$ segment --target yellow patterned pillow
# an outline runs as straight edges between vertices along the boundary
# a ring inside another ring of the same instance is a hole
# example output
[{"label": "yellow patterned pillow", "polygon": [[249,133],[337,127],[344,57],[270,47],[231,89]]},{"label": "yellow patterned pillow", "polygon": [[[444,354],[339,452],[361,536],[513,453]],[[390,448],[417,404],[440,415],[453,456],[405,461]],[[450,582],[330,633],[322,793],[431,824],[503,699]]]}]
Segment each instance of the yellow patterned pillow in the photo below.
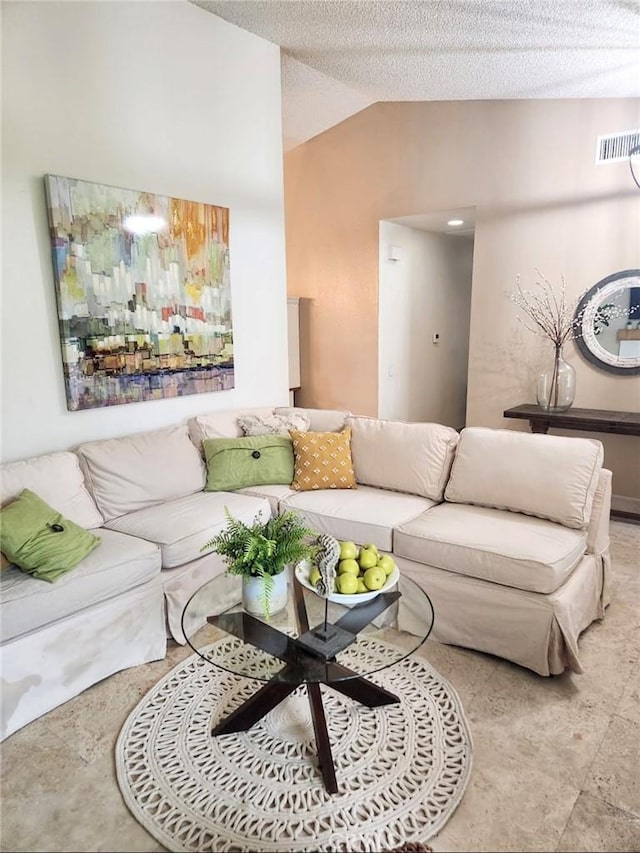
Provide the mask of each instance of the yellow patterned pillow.
[{"label": "yellow patterned pillow", "polygon": [[296,490],[347,489],[357,489],[350,448],[351,428],[346,428],[339,432],[319,432],[290,430],[294,453],[294,478],[290,488]]}]

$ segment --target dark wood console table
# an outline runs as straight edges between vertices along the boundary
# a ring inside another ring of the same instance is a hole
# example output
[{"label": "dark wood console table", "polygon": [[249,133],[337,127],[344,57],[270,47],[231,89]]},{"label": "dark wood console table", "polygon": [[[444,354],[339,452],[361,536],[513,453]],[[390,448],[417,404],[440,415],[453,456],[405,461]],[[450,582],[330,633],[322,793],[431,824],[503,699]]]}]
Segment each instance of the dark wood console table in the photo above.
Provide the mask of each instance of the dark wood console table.
[{"label": "dark wood console table", "polygon": [[[524,404],[503,411],[504,418],[528,419],[532,433],[546,433],[551,428],[636,436],[640,436],[640,413],[623,412],[606,410],[571,408],[564,412],[548,412],[533,404]],[[640,523],[640,515],[632,512],[611,509],[611,517]]]},{"label": "dark wood console table", "polygon": [[550,427],[568,430],[576,430],[640,436],[640,413],[623,412],[606,410],[571,408],[564,412],[549,412],[534,404],[524,404],[503,411],[503,417],[529,420],[531,431],[537,433],[547,433]]}]

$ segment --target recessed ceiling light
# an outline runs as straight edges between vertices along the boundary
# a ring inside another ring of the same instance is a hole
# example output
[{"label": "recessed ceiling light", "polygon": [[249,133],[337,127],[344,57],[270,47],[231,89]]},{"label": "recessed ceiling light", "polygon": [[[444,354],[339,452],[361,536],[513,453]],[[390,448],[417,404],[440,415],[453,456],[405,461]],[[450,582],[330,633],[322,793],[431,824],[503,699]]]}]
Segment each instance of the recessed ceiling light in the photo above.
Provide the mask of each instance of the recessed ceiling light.
[{"label": "recessed ceiling light", "polygon": [[456,226],[460,226],[464,224],[464,221],[460,219],[452,219],[447,222],[447,225],[455,227]]}]

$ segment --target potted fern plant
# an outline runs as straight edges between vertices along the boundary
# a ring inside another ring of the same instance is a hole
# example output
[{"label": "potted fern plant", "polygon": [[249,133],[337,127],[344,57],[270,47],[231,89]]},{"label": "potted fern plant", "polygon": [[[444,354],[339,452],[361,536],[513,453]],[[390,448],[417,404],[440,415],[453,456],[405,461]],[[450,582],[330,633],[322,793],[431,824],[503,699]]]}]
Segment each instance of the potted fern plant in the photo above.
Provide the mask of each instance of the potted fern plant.
[{"label": "potted fern plant", "polygon": [[290,510],[263,522],[257,516],[251,526],[232,516],[225,506],[225,515],[228,522],[227,527],[203,546],[202,551],[213,549],[224,558],[228,574],[241,575],[243,580],[243,606],[247,612],[268,619],[287,604],[287,574],[284,570],[289,565],[294,565],[304,559],[313,559],[318,548],[309,540],[317,535],[316,531],[306,527],[298,514]]}]

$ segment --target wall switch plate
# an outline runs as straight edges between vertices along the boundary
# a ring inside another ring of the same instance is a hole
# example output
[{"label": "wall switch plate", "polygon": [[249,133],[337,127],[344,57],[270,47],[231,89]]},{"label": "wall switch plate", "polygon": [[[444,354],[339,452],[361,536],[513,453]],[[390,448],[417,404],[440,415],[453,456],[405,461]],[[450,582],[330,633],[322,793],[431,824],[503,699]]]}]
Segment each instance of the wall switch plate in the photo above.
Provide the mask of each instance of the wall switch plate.
[{"label": "wall switch plate", "polygon": [[432,343],[435,344],[439,343],[440,337],[439,333],[433,333],[432,338]]}]

